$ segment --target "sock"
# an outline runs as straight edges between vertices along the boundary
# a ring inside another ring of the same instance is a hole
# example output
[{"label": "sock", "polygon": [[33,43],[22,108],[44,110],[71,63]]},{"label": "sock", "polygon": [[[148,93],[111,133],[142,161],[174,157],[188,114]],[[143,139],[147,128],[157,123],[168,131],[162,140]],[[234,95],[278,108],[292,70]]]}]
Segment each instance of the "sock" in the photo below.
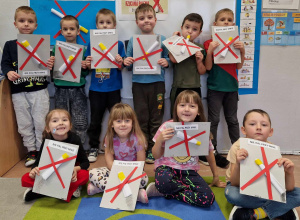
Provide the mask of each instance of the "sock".
[{"label": "sock", "polygon": [[258,209],[254,209],[254,213],[255,213],[257,219],[262,219],[267,217],[267,213],[261,208],[256,208]]}]

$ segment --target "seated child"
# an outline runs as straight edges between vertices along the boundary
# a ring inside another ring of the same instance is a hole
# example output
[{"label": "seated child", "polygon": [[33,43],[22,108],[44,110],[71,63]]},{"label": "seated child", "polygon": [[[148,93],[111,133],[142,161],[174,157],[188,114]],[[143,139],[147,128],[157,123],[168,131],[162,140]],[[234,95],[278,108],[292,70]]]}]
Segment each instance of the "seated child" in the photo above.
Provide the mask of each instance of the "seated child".
[{"label": "seated child", "polygon": [[32,192],[32,188],[34,184],[35,178],[36,175],[40,175],[39,167],[38,166],[43,148],[45,140],[46,139],[54,140],[71,144],[79,145],[79,147],[74,169],[68,194],[66,202],[70,202],[72,195],[75,197],[80,197],[80,186],[85,185],[88,181],[88,172],[89,162],[87,158],[80,139],[75,133],[71,131],[72,126],[71,119],[69,112],[63,109],[54,109],[47,114],[45,121],[46,125],[43,134],[43,141],[41,145],[41,149],[35,162],[32,167],[32,170],[28,173],[24,174],[21,180],[23,187],[29,187],[24,194],[24,201],[27,202],[38,198],[43,197],[43,195]]},{"label": "seated child", "polygon": [[[114,105],[111,111],[108,122],[107,132],[105,138],[105,158],[107,167],[95,168],[90,171],[90,182],[87,189],[88,195],[93,195],[104,191],[106,186],[107,182],[114,160],[131,161],[145,161],[145,155],[146,141],[138,123],[136,115],[132,108],[127,104],[119,103]],[[140,189],[138,195],[138,201],[144,203],[148,203],[148,198],[146,192],[144,188],[148,182],[148,177],[144,176],[141,180],[140,185]]]},{"label": "seated child", "polygon": [[[230,165],[226,172],[226,177],[229,181],[225,190],[225,195],[228,201],[236,206],[233,209],[230,215],[230,219],[242,220],[255,219],[261,219],[268,216],[271,219],[284,219],[289,220],[298,219],[296,210],[294,208],[300,205],[300,188],[295,187],[294,172],[294,165],[292,161],[286,158],[279,158],[277,164],[284,167],[286,188],[286,203],[282,203],[251,196],[240,194],[240,162],[248,157],[248,152],[244,149],[240,149],[240,144],[238,139],[231,147],[227,157],[230,162]],[[270,143],[266,140],[273,135],[273,129],[271,126],[271,120],[269,114],[260,109],[253,109],[246,113],[243,120],[243,126],[241,130],[244,135],[249,138]]]}]

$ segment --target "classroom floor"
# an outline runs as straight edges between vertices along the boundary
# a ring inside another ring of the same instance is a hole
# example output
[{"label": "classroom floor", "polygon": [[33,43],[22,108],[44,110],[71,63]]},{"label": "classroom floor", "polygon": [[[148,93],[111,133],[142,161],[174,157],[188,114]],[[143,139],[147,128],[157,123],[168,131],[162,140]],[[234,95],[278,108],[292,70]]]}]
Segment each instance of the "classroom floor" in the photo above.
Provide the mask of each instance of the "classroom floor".
[{"label": "classroom floor", "polygon": [[[24,158],[1,177],[10,178],[18,178],[22,177],[23,174],[30,171],[31,168],[25,167],[24,162],[25,164],[25,158]],[[300,156],[290,155],[284,155],[282,156],[288,158],[294,162],[295,166],[295,171],[294,169],[295,177],[295,185],[300,188]],[[98,159],[95,163],[91,163],[90,165],[90,169],[98,167],[106,166],[104,155],[105,154],[98,154]],[[212,174],[210,169],[209,166],[206,166],[200,163],[200,169],[199,174],[202,176],[211,176]],[[145,164],[145,172],[146,172],[148,176],[154,176],[154,164]],[[226,169],[222,169],[218,167],[219,176],[225,176],[225,173]],[[300,215],[300,207],[298,207],[297,209],[296,207],[299,217]]]}]

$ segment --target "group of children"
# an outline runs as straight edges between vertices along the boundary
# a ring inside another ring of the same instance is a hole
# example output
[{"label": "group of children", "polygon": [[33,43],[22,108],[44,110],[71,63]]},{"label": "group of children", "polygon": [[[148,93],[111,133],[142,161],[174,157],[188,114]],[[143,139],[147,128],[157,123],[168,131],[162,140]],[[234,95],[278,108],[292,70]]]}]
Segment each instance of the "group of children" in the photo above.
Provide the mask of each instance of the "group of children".
[{"label": "group of children", "polygon": [[[183,161],[181,157],[163,157],[165,142],[174,136],[174,130],[163,123],[165,86],[164,81],[165,69],[173,63],[174,69],[174,79],[171,92],[172,114],[172,122],[205,122],[206,118],[201,100],[200,75],[208,71],[208,119],[211,123],[211,138],[208,155],[202,159],[209,163],[213,176],[212,186],[225,187],[225,183],[219,181],[217,166],[226,168],[229,163],[226,159],[214,152],[217,142],[217,128],[220,116],[220,110],[222,106],[229,131],[230,138],[233,145],[227,157],[230,162],[226,175],[228,181],[225,191],[226,199],[235,205],[232,215],[233,219],[258,219],[263,216],[280,219],[297,219],[293,208],[300,205],[299,189],[294,186],[294,165],[289,159],[279,159],[278,166],[284,166],[287,191],[287,203],[283,204],[239,194],[239,165],[249,154],[239,146],[239,126],[237,118],[238,86],[236,70],[242,67],[245,52],[243,42],[237,41],[232,45],[241,51],[241,64],[213,64],[213,52],[219,44],[211,40],[204,42],[204,49],[178,64],[162,43],[161,59],[157,63],[162,67],[159,75],[132,75],[132,87],[134,110],[128,105],[121,103],[120,90],[122,86],[121,68],[103,69],[93,69],[89,94],[91,109],[91,123],[89,129],[87,122],[87,102],[84,91],[85,77],[91,68],[90,44],[84,55],[81,65],[81,78],[79,84],[54,79],[55,91],[55,109],[49,112],[49,95],[47,89],[48,82],[45,77],[36,77],[20,78],[18,73],[17,48],[16,40],[6,42],[4,49],[1,66],[4,73],[10,81],[13,103],[17,118],[18,129],[23,138],[24,146],[28,148],[29,153],[26,159],[25,166],[33,165],[33,169],[22,177],[22,186],[29,187],[24,194],[25,202],[42,196],[31,191],[35,176],[39,174],[38,162],[45,138],[79,145],[79,150],[74,169],[67,201],[68,203],[72,196],[79,197],[80,187],[88,182],[88,194],[92,195],[104,191],[114,159],[128,161],[147,161],[155,164],[155,183],[150,183],[145,190],[148,180],[147,175],[141,180],[138,201],[148,204],[148,197],[159,196],[176,199],[195,206],[208,207],[213,204],[215,197],[209,186],[198,173],[199,167],[199,157],[191,156]],[[273,133],[269,115],[261,110],[251,110],[244,117],[242,132],[246,137],[264,141]],[[154,28],[157,20],[155,12],[149,4],[141,4],[135,11],[136,23],[143,35],[154,35]],[[16,10],[14,24],[21,34],[32,34],[37,27],[37,18],[31,7],[23,6]],[[199,14],[191,13],[184,18],[180,32],[173,33],[186,38],[189,34],[191,43],[202,33],[203,20]],[[110,111],[109,120],[104,142],[106,167],[93,169],[88,172],[89,163],[97,160],[102,118],[106,108]],[[77,19],[72,16],[65,16],[60,22],[62,34],[68,43],[75,43],[80,28]],[[129,39],[126,56],[123,43],[119,41],[116,62],[130,70],[134,61],[133,54],[133,38]],[[101,9],[96,16],[97,29],[116,28],[116,17],[109,9]],[[234,13],[229,9],[222,9],[216,14],[214,26],[234,26]],[[89,137],[91,149],[88,158],[83,149],[86,131]],[[48,69],[52,69],[55,60],[55,50],[47,62]],[[71,131],[73,123],[75,133]],[[166,38],[161,36],[162,41]]]}]

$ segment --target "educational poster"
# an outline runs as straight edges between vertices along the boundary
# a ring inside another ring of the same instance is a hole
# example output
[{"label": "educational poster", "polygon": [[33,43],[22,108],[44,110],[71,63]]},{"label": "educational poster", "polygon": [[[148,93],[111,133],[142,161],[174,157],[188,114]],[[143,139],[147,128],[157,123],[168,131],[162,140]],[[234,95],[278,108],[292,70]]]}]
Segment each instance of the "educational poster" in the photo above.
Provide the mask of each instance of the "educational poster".
[{"label": "educational poster", "polygon": [[96,29],[95,18],[97,13],[100,9],[105,8],[109,9],[115,13],[115,1],[73,1],[41,0],[30,0],[30,5],[36,13],[38,21],[38,27],[35,32],[37,34],[50,34],[51,45],[55,45],[56,40],[65,41],[64,37],[61,35],[60,28],[60,21],[63,16],[67,15],[71,15],[75,16],[78,20],[80,25],[80,34],[77,38],[77,43],[80,44],[87,45],[89,42],[89,29]]},{"label": "educational poster", "polygon": [[275,0],[277,1],[271,0],[263,0],[263,8],[272,9],[280,9],[278,10],[287,9],[298,9],[299,5],[299,0]]},{"label": "educational poster", "polygon": [[168,16],[168,10],[169,0],[151,0],[147,1],[135,0],[116,0],[117,4],[117,15],[119,20],[136,20],[135,15],[135,11],[138,6],[143,3],[147,3],[151,5],[154,9],[156,13],[156,16],[157,20],[165,20]]},{"label": "educational poster", "polygon": [[120,68],[121,66],[116,62],[115,58],[118,53],[118,34],[117,29],[98,29],[94,30],[90,30],[90,41],[91,55],[93,59],[91,63],[91,68],[93,69],[108,68]]},{"label": "educational poster", "polygon": [[18,60],[18,74],[22,77],[50,76],[50,71],[47,67],[47,61],[50,57],[50,35],[23,34],[17,34]]},{"label": "educational poster", "polygon": [[56,198],[66,200],[67,198],[73,171],[78,151],[79,146],[62,142],[51,140],[46,139],[44,144],[43,149],[38,167],[40,171],[40,176],[36,175],[35,181],[34,183],[33,192]]},{"label": "educational poster", "polygon": [[106,187],[99,207],[105,208],[122,210],[129,211],[134,211],[135,209],[141,178],[146,175],[146,173],[142,174],[144,166],[144,161],[124,161],[114,160],[113,164]]},{"label": "educational poster", "polygon": [[79,83],[80,82],[81,70],[81,63],[83,55],[83,50],[84,46],[76,44],[68,43],[61,41],[57,41],[55,47],[55,60],[53,72],[53,77],[54,79],[58,79],[66,81]]},{"label": "educational poster", "polygon": [[257,4],[257,0],[243,0],[241,1],[237,1],[237,9],[241,8],[240,14],[238,10],[237,11],[236,22],[240,29],[240,41],[244,42],[245,54],[244,59],[244,63],[242,68],[238,70],[239,94],[258,94],[258,80],[259,60],[260,38],[260,26],[255,24],[260,24],[260,19],[261,7],[261,3]]},{"label": "educational poster", "polygon": [[189,42],[189,38],[185,39],[181,36],[174,35],[162,42],[174,57],[177,62],[178,63],[179,63],[184,60],[193,55],[198,51],[200,51],[203,49],[191,42]]},{"label": "educational poster", "polygon": [[212,26],[212,35],[213,41],[218,41],[219,45],[214,51],[214,63],[219,64],[224,63],[228,64],[229,63],[241,63],[240,50],[233,47],[234,42],[239,41],[239,37],[238,28],[237,26],[225,26],[227,27]]},{"label": "educational poster", "polygon": [[173,137],[165,142],[165,146],[164,157],[185,156],[191,156],[208,155],[209,149],[210,126],[210,122],[186,122],[188,123],[180,122],[168,122],[166,125],[167,128],[174,128],[175,132]]},{"label": "educational poster", "polygon": [[289,46],[300,45],[300,12],[263,12],[262,15],[261,30],[262,28],[261,35],[261,45],[271,45]]},{"label": "educational poster", "polygon": [[161,39],[160,35],[135,35],[133,38],[133,56],[135,60],[133,64],[133,74],[161,74],[161,66],[157,63],[158,61],[161,57],[162,48],[161,47]]},{"label": "educational poster", "polygon": [[283,166],[279,167],[277,164],[278,159],[281,158],[280,149],[278,146],[264,142],[259,141],[252,139],[244,138],[240,138],[240,148],[245,148],[248,152],[248,157],[240,163],[240,193],[243,194],[275,201],[286,203],[285,177],[284,170]]}]

